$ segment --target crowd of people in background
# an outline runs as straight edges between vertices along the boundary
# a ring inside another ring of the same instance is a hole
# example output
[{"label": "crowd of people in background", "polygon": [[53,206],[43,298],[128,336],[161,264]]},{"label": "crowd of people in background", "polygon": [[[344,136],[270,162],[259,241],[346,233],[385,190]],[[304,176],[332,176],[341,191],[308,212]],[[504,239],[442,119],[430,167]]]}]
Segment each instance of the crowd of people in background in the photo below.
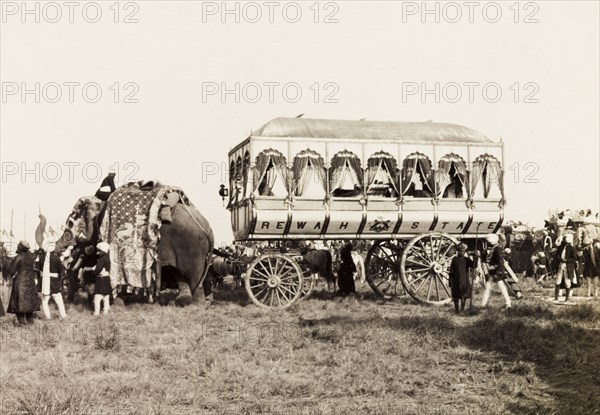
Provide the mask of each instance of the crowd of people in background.
[{"label": "crowd of people in background", "polygon": [[[16,324],[33,324],[35,313],[41,310],[45,319],[52,319],[51,301],[55,304],[60,318],[66,318],[67,314],[63,298],[63,280],[67,281],[66,303],[73,303],[78,289],[82,287],[87,292],[88,308],[95,315],[109,313],[112,291],[110,281],[109,245],[103,241],[96,246],[87,246],[83,252],[72,251],[62,256],[55,252],[56,240],[49,236],[40,248],[33,252],[27,240],[18,244],[15,257],[10,260],[3,254],[3,277],[12,280],[11,295],[5,311],[16,315]],[[530,244],[537,247],[531,257],[532,278],[538,283],[554,278],[554,299],[558,302],[561,290],[565,290],[565,302],[573,297],[573,289],[585,285],[587,296],[598,296],[600,273],[600,228],[596,223],[597,217],[589,210],[580,212],[575,221],[569,212],[558,212],[549,220],[536,241]],[[487,250],[468,252],[468,247],[461,243],[456,246],[456,254],[450,263],[449,284],[456,314],[464,310],[467,300],[472,299],[474,275],[479,275],[480,264],[484,265],[485,288],[480,305],[486,307],[494,287],[498,287],[507,308],[512,306],[510,293],[519,297],[520,292],[508,271],[512,265],[511,244],[514,240],[514,227],[508,227],[500,234],[486,235]],[[337,273],[339,295],[346,296],[356,292],[355,282],[357,270],[352,251],[367,252],[370,241],[292,241],[272,243],[267,242],[237,243],[214,250],[217,255],[227,258],[250,259],[257,257],[266,250],[277,249],[284,253],[294,249],[302,252],[313,249],[323,249],[331,252]],[[6,314],[0,297],[0,317]]]},{"label": "crowd of people in background", "polygon": [[559,299],[560,290],[565,290],[565,302],[572,298],[574,288],[585,287],[587,297],[598,296],[599,292],[600,266],[600,224],[597,213],[593,214],[590,208],[574,213],[568,211],[553,212],[549,217],[543,230],[537,239],[532,237],[531,248],[533,252],[530,260],[531,268],[529,273],[538,283],[555,278],[555,300]]}]

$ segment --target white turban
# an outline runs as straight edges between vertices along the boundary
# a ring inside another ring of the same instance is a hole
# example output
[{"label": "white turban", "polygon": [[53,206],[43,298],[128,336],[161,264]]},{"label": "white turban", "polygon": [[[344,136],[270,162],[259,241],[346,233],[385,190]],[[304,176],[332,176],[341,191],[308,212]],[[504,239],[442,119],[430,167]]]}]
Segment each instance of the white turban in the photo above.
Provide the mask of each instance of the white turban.
[{"label": "white turban", "polygon": [[107,253],[109,252],[110,246],[107,242],[101,242],[97,244],[96,248],[100,251]]},{"label": "white turban", "polygon": [[499,236],[496,234],[488,234],[486,237],[487,242],[493,245],[496,245],[499,241]]}]

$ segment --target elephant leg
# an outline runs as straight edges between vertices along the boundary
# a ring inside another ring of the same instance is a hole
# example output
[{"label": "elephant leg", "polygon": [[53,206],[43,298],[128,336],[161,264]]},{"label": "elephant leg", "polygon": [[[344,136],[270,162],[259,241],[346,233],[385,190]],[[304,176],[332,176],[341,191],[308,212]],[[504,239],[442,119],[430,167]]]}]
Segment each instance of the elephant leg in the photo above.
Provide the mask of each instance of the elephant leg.
[{"label": "elephant leg", "polygon": [[193,299],[192,294],[189,283],[182,277],[178,277],[177,283],[179,291],[178,295],[175,300],[176,305],[183,307],[192,303]]}]

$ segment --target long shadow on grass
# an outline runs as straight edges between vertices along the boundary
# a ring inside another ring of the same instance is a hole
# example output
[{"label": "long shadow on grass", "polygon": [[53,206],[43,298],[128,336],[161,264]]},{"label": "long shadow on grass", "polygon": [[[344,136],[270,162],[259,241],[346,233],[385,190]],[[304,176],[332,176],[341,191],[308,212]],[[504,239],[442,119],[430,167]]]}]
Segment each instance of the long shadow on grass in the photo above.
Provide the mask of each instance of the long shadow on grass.
[{"label": "long shadow on grass", "polygon": [[[544,383],[549,386],[548,391],[557,399],[556,413],[564,414],[599,413],[600,399],[597,388],[600,383],[600,331],[597,327],[600,317],[600,311],[587,305],[555,310],[544,305],[524,305],[515,308],[507,315],[500,311],[491,310],[478,316],[473,316],[471,324],[457,325],[447,316],[422,307],[422,313],[384,320],[376,317],[351,318],[336,316],[314,320],[302,320],[300,324],[306,327],[355,325],[360,324],[378,325],[396,330],[410,331],[417,337],[425,334],[432,335],[447,347],[462,345],[474,350],[500,354],[503,361],[508,361],[509,365],[495,365],[493,369],[496,373],[504,371],[513,375],[526,376],[533,370]],[[538,413],[543,408],[533,408],[524,399],[522,403],[512,398],[507,407],[511,413]]]}]

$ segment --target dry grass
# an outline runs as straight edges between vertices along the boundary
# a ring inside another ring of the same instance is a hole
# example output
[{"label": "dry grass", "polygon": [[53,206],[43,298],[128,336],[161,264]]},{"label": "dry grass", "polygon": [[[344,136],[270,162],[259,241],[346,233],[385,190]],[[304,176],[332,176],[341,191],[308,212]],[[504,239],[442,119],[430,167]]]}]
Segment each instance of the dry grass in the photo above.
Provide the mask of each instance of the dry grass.
[{"label": "dry grass", "polygon": [[216,303],[207,309],[196,306],[181,309],[170,306],[138,305],[112,309],[108,316],[96,318],[73,306],[66,321],[37,321],[33,327],[17,328],[12,324],[13,316],[0,320],[0,394],[2,414],[378,414],[598,413],[600,402],[596,387],[600,382],[600,304],[596,302],[569,307],[554,306],[532,296],[542,293],[525,284],[526,297],[507,313],[501,310],[500,295],[496,294],[489,310],[456,316],[446,307],[423,307],[407,299],[383,302],[364,291],[362,298],[332,299],[321,293],[286,312],[263,311],[248,303],[244,291],[225,287],[215,293]]}]

